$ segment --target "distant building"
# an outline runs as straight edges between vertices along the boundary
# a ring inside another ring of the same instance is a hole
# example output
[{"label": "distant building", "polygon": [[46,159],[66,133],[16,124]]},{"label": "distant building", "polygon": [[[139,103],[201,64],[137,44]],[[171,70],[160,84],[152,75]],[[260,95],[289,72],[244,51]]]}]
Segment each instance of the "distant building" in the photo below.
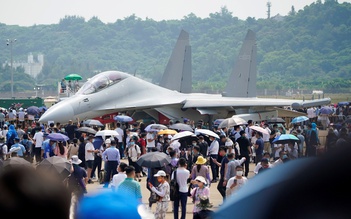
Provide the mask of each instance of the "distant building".
[{"label": "distant building", "polygon": [[[13,61],[13,68],[23,67],[24,68],[24,72],[34,78],[36,78],[41,72],[44,65],[44,55],[39,53],[36,59],[34,59],[34,57],[32,53],[29,53],[28,57],[27,58],[27,62],[19,62]],[[7,61],[3,64],[3,67],[7,65],[9,65],[10,67],[11,63]]]}]

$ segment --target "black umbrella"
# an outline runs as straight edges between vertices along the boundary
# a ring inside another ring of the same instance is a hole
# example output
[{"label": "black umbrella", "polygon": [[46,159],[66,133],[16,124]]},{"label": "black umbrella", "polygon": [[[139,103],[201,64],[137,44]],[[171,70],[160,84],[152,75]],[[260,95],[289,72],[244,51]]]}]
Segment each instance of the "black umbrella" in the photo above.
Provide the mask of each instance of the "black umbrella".
[{"label": "black umbrella", "polygon": [[93,134],[94,134],[94,135],[98,132],[92,128],[88,127],[81,127],[77,129],[77,131],[86,133]]},{"label": "black umbrella", "polygon": [[171,162],[171,158],[166,154],[162,152],[150,152],[138,157],[140,158],[136,161],[139,166],[151,168],[157,168],[162,167],[169,164]]},{"label": "black umbrella", "polygon": [[173,129],[185,131],[194,131],[192,127],[190,125],[182,123],[176,123],[172,125],[168,128]]},{"label": "black umbrella", "polygon": [[274,123],[285,123],[285,120],[279,117],[275,117],[267,119],[267,123],[271,124]]},{"label": "black umbrella", "polygon": [[27,167],[33,167],[31,163],[23,158],[19,157],[12,157],[4,161],[3,162],[3,168],[14,167],[24,166]]},{"label": "black umbrella", "polygon": [[50,173],[56,173],[63,178],[65,178],[68,176],[69,176],[71,168],[71,164],[67,159],[60,157],[56,156],[52,156],[41,161],[37,167],[35,168],[38,170]]},{"label": "black umbrella", "polygon": [[36,115],[40,113],[40,111],[39,107],[35,106],[31,106],[27,108],[27,114],[32,115]]}]

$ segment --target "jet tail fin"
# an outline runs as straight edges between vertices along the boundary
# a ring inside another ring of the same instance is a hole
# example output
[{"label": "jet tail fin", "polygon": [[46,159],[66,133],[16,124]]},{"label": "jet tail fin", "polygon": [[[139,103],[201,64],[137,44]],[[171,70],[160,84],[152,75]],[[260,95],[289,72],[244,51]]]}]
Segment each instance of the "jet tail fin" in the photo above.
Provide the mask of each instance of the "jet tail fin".
[{"label": "jet tail fin", "polygon": [[191,93],[192,89],[192,76],[191,53],[191,47],[189,44],[189,35],[186,31],[182,30],[179,36],[175,46],[169,60],[161,80],[160,85],[161,86],[168,89],[173,90],[184,93]]},{"label": "jet tail fin", "polygon": [[255,34],[252,30],[248,30],[242,46],[239,53],[234,65],[233,70],[226,87],[223,96],[232,97],[256,97],[256,91],[257,71],[256,66],[257,68],[257,53],[256,38]]}]

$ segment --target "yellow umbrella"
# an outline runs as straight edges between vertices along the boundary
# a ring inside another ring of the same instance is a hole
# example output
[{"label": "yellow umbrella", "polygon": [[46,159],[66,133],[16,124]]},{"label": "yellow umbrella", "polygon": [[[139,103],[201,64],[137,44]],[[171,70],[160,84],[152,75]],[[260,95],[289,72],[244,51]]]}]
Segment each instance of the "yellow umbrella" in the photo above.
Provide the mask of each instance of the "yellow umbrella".
[{"label": "yellow umbrella", "polygon": [[162,130],[158,132],[158,135],[173,135],[179,133],[177,131],[170,129],[164,129],[166,130]]}]

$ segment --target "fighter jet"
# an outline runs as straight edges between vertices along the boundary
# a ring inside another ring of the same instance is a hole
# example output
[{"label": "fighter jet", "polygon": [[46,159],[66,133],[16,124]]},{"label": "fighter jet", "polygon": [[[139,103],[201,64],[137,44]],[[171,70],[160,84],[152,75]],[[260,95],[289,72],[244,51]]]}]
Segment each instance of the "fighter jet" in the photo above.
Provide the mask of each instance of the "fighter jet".
[{"label": "fighter jet", "polygon": [[43,114],[39,120],[41,122],[46,122],[50,121],[66,123],[70,120],[84,120],[115,112],[124,112],[127,114],[132,115],[137,112],[145,112],[153,117],[161,123],[163,123],[165,118],[171,119],[188,118],[195,120],[203,119],[205,121],[211,121],[217,118],[226,118],[239,113],[250,112],[270,111],[275,107],[292,106],[290,107],[297,108],[329,104],[331,102],[330,98],[307,101],[286,99],[276,99],[249,97],[227,97],[217,94],[191,93],[182,93],[159,86],[143,80],[127,73],[118,71],[105,71],[94,76],[83,85],[76,94],[52,106]]}]

